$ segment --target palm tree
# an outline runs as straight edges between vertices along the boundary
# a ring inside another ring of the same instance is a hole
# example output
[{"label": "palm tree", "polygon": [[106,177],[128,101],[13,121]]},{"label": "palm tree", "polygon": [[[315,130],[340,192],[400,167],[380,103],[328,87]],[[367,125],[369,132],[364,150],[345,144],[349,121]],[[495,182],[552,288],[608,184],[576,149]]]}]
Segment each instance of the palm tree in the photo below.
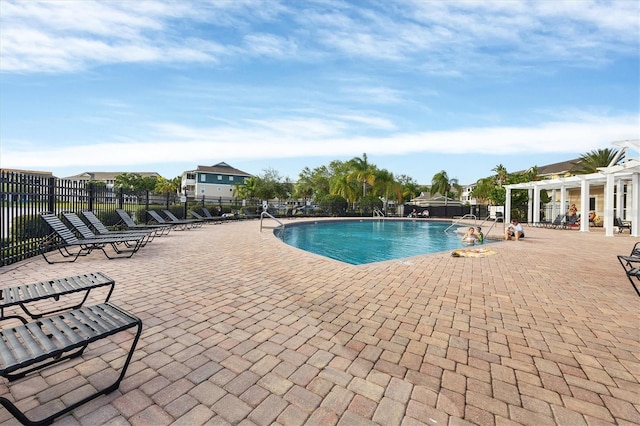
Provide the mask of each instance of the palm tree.
[{"label": "palm tree", "polygon": [[[576,167],[573,171],[577,174],[586,174],[597,173],[599,168],[608,166],[618,153],[617,149],[606,148],[591,151],[582,155],[577,162],[573,163]],[[622,161],[624,158],[624,154],[620,156],[618,161]]]},{"label": "palm tree", "polygon": [[402,187],[395,179],[393,174],[385,169],[375,171],[374,190],[383,197],[385,201],[384,210],[387,210],[388,201],[390,196],[393,195],[395,200],[398,201],[402,198]]},{"label": "palm tree", "polygon": [[461,189],[457,178],[449,178],[446,171],[442,170],[442,171],[433,176],[432,180],[431,191],[429,191],[433,194],[438,193],[445,197],[445,206],[447,205],[448,199],[451,194],[451,190],[454,189],[456,193],[459,193]]},{"label": "palm tree", "polygon": [[332,177],[330,184],[330,191],[332,195],[339,195],[350,202],[354,204],[355,209],[355,202],[358,196],[357,191],[353,184],[353,180],[349,179],[347,175],[340,175]]},{"label": "palm tree", "polygon": [[491,170],[495,172],[496,172],[496,183],[500,188],[505,183],[506,183],[509,175],[505,166],[501,164],[498,165]]},{"label": "palm tree", "polygon": [[373,185],[375,181],[375,168],[368,163],[366,153],[363,153],[362,158],[356,157],[349,161],[349,165],[352,170],[348,175],[348,179],[357,181],[358,182],[362,182],[363,194],[362,193],[363,198],[366,194],[366,184]]}]

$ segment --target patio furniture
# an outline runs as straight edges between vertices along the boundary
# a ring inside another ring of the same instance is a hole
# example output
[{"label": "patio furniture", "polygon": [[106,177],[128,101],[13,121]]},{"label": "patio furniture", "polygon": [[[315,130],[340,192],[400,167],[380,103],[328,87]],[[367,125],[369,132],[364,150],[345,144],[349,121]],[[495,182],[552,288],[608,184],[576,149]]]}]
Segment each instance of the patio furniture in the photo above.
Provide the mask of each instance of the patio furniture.
[{"label": "patio furniture", "polygon": [[162,212],[166,215],[170,222],[177,223],[187,223],[191,225],[191,227],[199,227],[203,225],[204,221],[205,220],[191,219],[180,219],[174,215],[171,211],[167,209],[163,209]]},{"label": "patio furniture", "polygon": [[[85,256],[89,254],[94,250],[101,250],[106,257],[110,259],[121,258],[129,258],[139,250],[142,242],[142,238],[138,239],[134,246],[124,250],[116,246],[120,241],[103,238],[79,239],[56,215],[49,213],[43,213],[41,216],[53,231],[40,245],[40,251],[46,261],[50,264],[65,262],[74,262],[80,256]],[[64,260],[53,261],[45,254],[52,249],[59,251]],[[104,247],[111,246],[116,255],[109,255]],[[77,253],[69,250],[74,247],[78,248]]]},{"label": "patio furniture", "polygon": [[181,230],[185,230],[190,229],[190,224],[186,222],[176,222],[170,221],[160,216],[158,212],[151,210],[147,210],[147,214],[151,217],[152,220],[159,224],[172,227],[171,229]]},{"label": "patio furniture", "polygon": [[122,222],[128,229],[133,230],[142,230],[149,229],[154,230],[158,233],[157,236],[162,236],[167,234],[171,231],[171,226],[166,224],[136,224],[132,217],[128,213],[122,209],[115,209],[116,213],[120,216]]},{"label": "patio furniture", "polygon": [[101,236],[134,235],[147,235],[147,243],[153,240],[157,234],[158,229],[121,230],[115,231],[109,230],[92,211],[83,211],[82,214],[88,221],[90,226]]},{"label": "patio furniture", "polygon": [[205,222],[205,223],[216,224],[222,223],[222,218],[220,217],[207,217],[203,216],[196,212],[190,210],[189,212],[192,216],[198,220]]},{"label": "patio furniture", "polygon": [[[103,287],[109,287],[107,295],[104,302],[108,302],[114,288],[115,282],[102,272],[94,272],[80,275],[48,280],[0,289],[0,321],[13,318],[17,319],[26,324],[27,320],[24,316],[17,314],[6,315],[5,308],[20,307],[25,314],[32,319],[36,319],[62,311],[80,308],[87,300],[92,290]],[[75,300],[71,306],[59,307],[43,312],[33,312],[33,307],[28,309],[27,305],[33,305],[37,302],[47,299],[53,299],[57,301],[63,296],[84,292],[84,295],[80,301]]]},{"label": "patio furniture", "polygon": [[[17,420],[26,425],[45,425],[53,423],[55,419],[100,396],[111,392],[117,389],[125,375],[141,333],[142,323],[140,319],[109,302],[92,306],[84,307],[50,317],[43,318],[0,331],[0,375],[10,381],[16,380],[36,371],[63,361],[81,356],[89,345],[100,340],[132,328],[136,328],[135,334],[118,377],[110,384],[97,390],[89,395],[58,410],[44,419],[36,420],[29,419],[21,409],[10,398],[0,396],[0,402]],[[92,385],[97,387],[101,381],[93,381]],[[51,407],[60,408],[58,404],[47,404]],[[68,392],[73,393],[76,389],[73,386]]]},{"label": "patio furniture", "polygon": [[627,221],[623,221],[620,217],[615,217],[614,220],[614,226],[616,226],[618,230],[618,233],[622,233],[624,229],[628,229],[631,234],[631,222]]},{"label": "patio furniture", "polygon": [[634,256],[630,256],[618,255],[617,257],[624,270],[627,277],[632,286],[635,290],[638,296],[640,296],[640,291],[636,283],[640,283],[640,257]]},{"label": "patio furniture", "polygon": [[97,235],[83,222],[81,218],[74,213],[70,212],[64,212],[63,215],[67,221],[71,224],[74,230],[79,233],[82,238],[89,239],[101,239],[108,240],[117,244],[123,244],[128,247],[131,247],[133,243],[141,241],[140,246],[144,246],[149,240],[149,233],[141,234],[137,234],[115,235],[116,236],[108,235],[107,236],[101,235]]}]

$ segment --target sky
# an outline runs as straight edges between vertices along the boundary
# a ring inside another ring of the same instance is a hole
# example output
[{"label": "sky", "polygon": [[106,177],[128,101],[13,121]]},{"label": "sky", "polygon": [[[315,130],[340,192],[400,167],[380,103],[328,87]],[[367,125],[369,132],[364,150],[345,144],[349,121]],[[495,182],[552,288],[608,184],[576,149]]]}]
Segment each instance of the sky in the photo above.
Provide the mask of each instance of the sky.
[{"label": "sky", "polygon": [[0,1],[0,168],[50,171],[61,178],[87,171],[156,172],[170,179],[194,168],[223,162],[256,176],[270,170],[294,182],[305,167],[313,168],[366,155],[369,163],[398,175],[408,175],[421,184],[430,184],[433,176],[443,170],[464,185],[494,174],[491,170],[501,163],[510,172],[570,160],[595,149],[614,148],[613,141],[640,139],[640,1],[575,1],[305,0],[89,1]]}]

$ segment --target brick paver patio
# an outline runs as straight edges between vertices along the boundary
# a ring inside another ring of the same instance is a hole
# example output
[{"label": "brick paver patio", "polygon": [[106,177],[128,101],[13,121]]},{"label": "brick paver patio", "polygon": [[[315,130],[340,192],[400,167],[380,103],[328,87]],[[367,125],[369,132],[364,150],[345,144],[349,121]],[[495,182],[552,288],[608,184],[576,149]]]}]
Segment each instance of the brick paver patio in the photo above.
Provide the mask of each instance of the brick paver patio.
[{"label": "brick paver patio", "polygon": [[[112,301],[142,318],[145,328],[127,375],[119,390],[91,402],[58,420],[57,424],[199,425],[204,424],[281,425],[456,425],[559,424],[563,425],[640,424],[640,300],[625,277],[615,254],[628,254],[636,240],[627,234],[605,237],[603,233],[529,228],[523,242],[500,242],[493,246],[497,254],[484,258],[453,258],[448,252],[362,266],[347,265],[286,246],[267,231],[260,233],[258,221],[246,221],[179,232],[155,240],[129,260],[108,260],[98,251],[71,264],[48,265],[41,257],[0,269],[1,287],[99,270],[117,280]],[[76,398],[88,387],[101,385],[110,366],[120,367],[128,342],[127,336],[94,345],[81,360],[69,361],[11,384],[11,397],[34,418],[42,417],[48,408]],[[5,409],[0,409],[1,424],[17,423]],[[4,381],[0,393],[6,397],[9,389]]]}]

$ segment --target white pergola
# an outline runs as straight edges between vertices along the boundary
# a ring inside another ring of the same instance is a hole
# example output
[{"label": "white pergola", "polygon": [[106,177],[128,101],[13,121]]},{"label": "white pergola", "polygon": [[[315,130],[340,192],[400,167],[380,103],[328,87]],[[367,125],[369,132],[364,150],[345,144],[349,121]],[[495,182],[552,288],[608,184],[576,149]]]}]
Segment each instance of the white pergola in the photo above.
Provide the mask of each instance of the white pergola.
[{"label": "white pergola", "polygon": [[[640,157],[627,157],[621,164],[616,164],[623,154],[630,155],[631,151],[640,152],[640,140],[614,142],[619,148],[618,155],[608,167],[601,168],[598,173],[516,184],[506,185],[505,218],[505,223],[510,222],[511,200],[511,194],[513,189],[525,189],[529,191],[529,200],[533,200],[533,206],[540,206],[540,190],[560,190],[560,207],[565,205],[567,188],[580,188],[580,212],[589,212],[589,201],[590,187],[595,185],[604,186],[604,209],[603,213],[605,236],[614,236],[614,197],[617,197],[615,205],[622,206],[622,199],[623,185],[627,183],[627,193],[630,198],[630,214],[626,217],[631,223],[631,236],[640,236]],[[529,222],[540,223],[540,209],[529,209]],[[581,220],[580,225],[580,232],[589,232],[589,220]]]}]

